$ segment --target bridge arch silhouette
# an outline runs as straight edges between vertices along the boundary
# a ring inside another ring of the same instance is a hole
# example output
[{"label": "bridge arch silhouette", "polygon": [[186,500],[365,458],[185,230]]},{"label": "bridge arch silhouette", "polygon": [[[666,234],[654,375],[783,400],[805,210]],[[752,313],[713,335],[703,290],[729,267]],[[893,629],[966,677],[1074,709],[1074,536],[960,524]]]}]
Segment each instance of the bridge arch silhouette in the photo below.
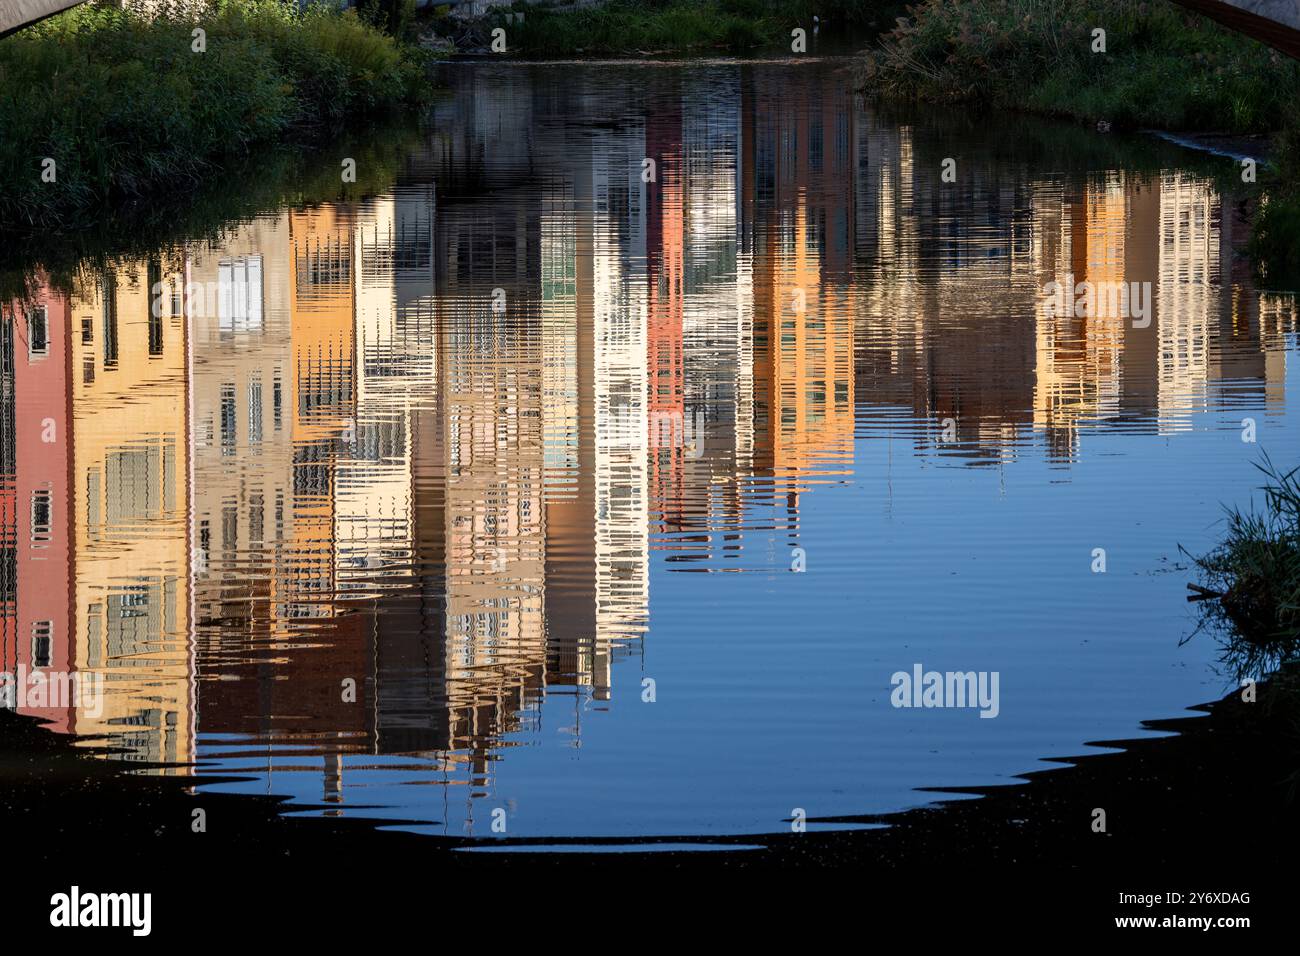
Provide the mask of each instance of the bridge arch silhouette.
[{"label": "bridge arch silhouette", "polygon": [[0,38],[23,27],[80,4],[86,0],[5,0],[0,5]]}]

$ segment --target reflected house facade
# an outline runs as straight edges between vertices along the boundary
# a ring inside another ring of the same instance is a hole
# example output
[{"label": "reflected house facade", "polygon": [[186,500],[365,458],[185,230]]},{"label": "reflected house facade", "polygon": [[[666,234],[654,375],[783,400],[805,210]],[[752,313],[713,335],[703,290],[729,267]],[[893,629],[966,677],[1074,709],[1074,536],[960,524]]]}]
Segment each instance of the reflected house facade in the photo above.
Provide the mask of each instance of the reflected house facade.
[{"label": "reflected house facade", "polygon": [[[397,281],[403,234],[421,227],[399,218],[399,204],[393,196],[365,202],[358,210],[353,242],[353,260],[357,266],[354,368],[356,372],[356,420],[352,442],[346,443],[338,468],[336,539],[338,570],[343,592],[362,589],[411,563],[413,542],[411,407],[419,389],[433,384],[436,356],[432,336],[409,335],[398,309]],[[432,250],[426,221],[423,262],[431,265]]]},{"label": "reflected house facade", "polygon": [[[366,609],[365,625],[375,632],[376,682],[376,749],[379,753],[448,751],[451,747],[450,718],[445,698],[446,514],[443,418],[435,270],[436,198],[431,184],[399,189],[390,204],[380,200],[362,214],[357,254],[360,272],[358,312],[358,426],[356,451],[349,465],[354,480],[365,488],[368,473],[382,479],[374,491],[379,519],[375,532],[380,554],[372,545],[362,562],[352,557],[350,573],[378,598]],[[357,504],[363,506],[368,499],[358,490]],[[346,510],[359,516],[359,507]]]},{"label": "reflected house facade", "polygon": [[349,604],[338,560],[340,463],[356,436],[356,250],[357,208],[350,204],[326,204],[289,212],[289,289],[293,391],[292,438],[292,523],[285,533],[283,561],[285,588],[276,618],[287,640],[298,646],[292,654],[292,686],[285,688],[285,730],[332,742],[320,744],[326,752],[325,796],[335,798],[342,786],[340,752],[371,750],[374,733],[374,634],[365,616]]},{"label": "reflected house facade", "polygon": [[[69,486],[71,441],[68,398],[69,354],[69,300],[42,281],[32,301],[6,303],[0,311],[0,474],[0,673],[7,675],[18,712],[43,719],[55,732],[77,731],[77,701],[67,692],[66,676],[76,670],[68,567],[72,552]],[[18,696],[20,674],[26,682],[21,701]]]},{"label": "reflected house facade", "polygon": [[[744,85],[740,77],[712,77],[708,89],[689,88],[683,92],[682,121],[683,161],[683,335],[682,360],[684,477],[679,483],[680,502],[674,513],[677,528],[693,532],[690,544],[657,542],[655,548],[674,547],[673,560],[710,560],[716,556],[738,559],[741,549],[742,480],[753,473],[753,411],[755,399],[753,345],[754,307],[752,229],[744,213],[742,189],[751,160],[743,150]],[[731,529],[718,536],[713,529]]]},{"label": "reflected house facade", "polygon": [[289,214],[283,214],[238,226],[217,244],[192,248],[187,289],[191,300],[192,374],[192,440],[194,451],[194,501],[191,534],[194,570],[201,728],[207,733],[237,733],[268,729],[262,713],[301,714],[291,701],[303,684],[294,673],[288,681],[275,680],[285,647],[293,641],[296,621],[283,610],[295,601],[291,567],[297,503],[292,482],[294,458],[293,432],[298,382],[294,367]]},{"label": "reflected house facade", "polygon": [[[476,87],[451,104],[462,139],[438,146],[452,159],[436,168],[457,166],[448,188],[461,191],[496,190],[495,196],[518,195],[519,218],[494,211],[495,203],[483,204],[480,220],[443,208],[438,234],[458,237],[456,254],[439,247],[438,262],[447,264],[446,289],[478,272],[472,303],[440,293],[447,306],[480,311],[493,287],[507,290],[509,328],[532,324],[515,364],[521,373],[536,363],[542,424],[537,443],[542,477],[546,686],[607,699],[611,660],[642,633],[648,609],[648,535],[643,522],[648,509],[647,274],[646,190],[640,174],[648,148],[645,122],[631,116],[589,137],[568,138],[567,132],[537,140],[516,135],[518,127],[542,128],[577,109],[594,93],[577,84],[566,99],[536,104],[508,81]],[[545,184],[512,194],[541,163],[557,171]],[[463,233],[472,228],[478,237],[475,258]],[[443,393],[457,397],[462,390],[447,380]],[[506,283],[523,280],[527,288],[513,292]],[[448,478],[449,508],[455,484]]]},{"label": "reflected house facade", "polygon": [[512,203],[482,207],[464,201],[440,205],[437,220],[437,261],[444,267],[437,279],[437,341],[441,428],[435,448],[441,452],[445,487],[443,522],[443,699],[449,747],[466,750],[471,774],[487,772],[486,755],[495,739],[520,727],[521,712],[537,704],[545,678],[544,569],[542,355],[536,344],[539,273],[538,231],[526,205]]},{"label": "reflected house facade", "polygon": [[657,181],[674,162],[671,137],[647,142],[648,126],[634,119],[616,129],[600,131],[570,151],[566,166],[570,178],[547,191],[541,216],[542,326],[545,466],[545,600],[547,639],[547,685],[552,693],[588,694],[597,702],[611,699],[611,666],[643,633],[648,612],[649,482],[651,443],[659,440],[658,424],[652,424],[647,365],[653,348],[664,357],[667,376],[671,381],[673,343],[681,334],[668,316],[653,346],[649,336],[650,299],[667,295],[649,238],[650,185],[642,180],[642,158],[655,159]]},{"label": "reflected house facade", "polygon": [[863,195],[875,240],[864,277],[867,317],[859,334],[867,340],[870,357],[859,371],[886,379],[860,394],[885,394],[926,424],[916,432],[919,445],[933,443],[946,420],[956,425],[956,446],[965,457],[995,462],[1009,452],[1014,434],[1032,422],[1034,347],[1021,318],[1034,278],[1025,199],[1018,185],[1005,185],[998,167],[976,156],[962,163],[963,187],[959,190],[940,182],[940,157],[928,155],[930,147],[917,127],[884,125],[868,131],[856,169],[865,170]]},{"label": "reflected house facade", "polygon": [[545,610],[547,626],[547,684],[557,688],[591,686],[592,648],[596,631],[596,563],[590,547],[595,535],[594,369],[597,358],[594,342],[593,248],[594,226],[582,209],[592,203],[590,169],[582,164],[569,182],[552,184],[545,193],[540,213],[541,325],[545,564]]},{"label": "reflected house facade", "polygon": [[[851,309],[845,308],[854,244],[853,99],[841,89],[833,91],[811,82],[782,95],[800,100],[798,108],[766,109],[752,91],[744,104],[743,155],[753,160],[745,170],[744,211],[753,221],[744,231],[752,237],[754,467],[759,474],[789,480],[831,461],[851,465],[854,412],[854,333]],[[798,485],[793,483],[787,492],[787,520],[792,531],[797,525]]]},{"label": "reflected house facade", "polygon": [[[252,735],[286,742],[312,740],[325,752],[325,797],[336,798],[342,786],[340,753],[370,750],[373,739],[373,632],[348,604],[336,554],[348,535],[337,517],[342,448],[353,439],[355,404],[354,226],[350,208],[327,206],[260,219],[236,229],[217,246],[195,251],[192,264],[193,288],[207,291],[218,306],[192,319],[196,344],[194,422],[197,491],[193,530],[198,606],[202,622],[200,680],[202,727],[206,733]],[[351,681],[353,698],[345,697],[344,684]]]},{"label": "reflected house facade", "polygon": [[1219,197],[1212,191],[1208,182],[1174,171],[1161,176],[1159,293],[1160,314],[1158,318],[1160,364],[1158,418],[1161,431],[1190,428],[1186,413],[1206,407],[1210,320],[1220,292],[1221,238],[1219,232]]},{"label": "reflected house facade", "polygon": [[591,240],[594,260],[590,281],[593,333],[594,434],[595,628],[589,646],[579,648],[576,659],[578,683],[591,686],[596,700],[608,699],[611,692],[611,666],[616,647],[642,634],[648,612],[649,404],[647,363],[649,355],[646,190],[638,171],[644,150],[644,130],[632,128],[619,134],[603,134],[594,141],[590,181],[594,208],[606,214],[595,217]]},{"label": "reflected house facade", "polygon": [[[1122,362],[1127,324],[1125,315],[1105,290],[1135,281],[1127,257],[1126,235],[1128,227],[1130,190],[1150,188],[1150,184],[1126,184],[1115,176],[1087,183],[1079,196],[1063,196],[1053,188],[1041,188],[1032,193],[1035,261],[1042,265],[1035,278],[1041,290],[1056,281],[1066,287],[1064,311],[1055,297],[1045,294],[1038,297],[1035,338],[1034,425],[1046,433],[1058,456],[1068,457],[1076,441],[1080,421],[1114,417],[1120,413]],[[1071,281],[1100,290],[1089,315],[1075,315],[1076,298]]]},{"label": "reflected house facade", "polygon": [[153,259],[125,261],[80,279],[71,296],[70,313],[73,538],[75,550],[73,596],[76,668],[96,673],[104,681],[104,713],[92,722],[83,718],[78,732],[108,732],[134,759],[175,762],[192,757],[194,707],[189,639],[191,623],[190,557],[186,530],[189,505],[188,336],[182,298],[171,295],[151,296],[151,288],[181,286],[186,264]]}]

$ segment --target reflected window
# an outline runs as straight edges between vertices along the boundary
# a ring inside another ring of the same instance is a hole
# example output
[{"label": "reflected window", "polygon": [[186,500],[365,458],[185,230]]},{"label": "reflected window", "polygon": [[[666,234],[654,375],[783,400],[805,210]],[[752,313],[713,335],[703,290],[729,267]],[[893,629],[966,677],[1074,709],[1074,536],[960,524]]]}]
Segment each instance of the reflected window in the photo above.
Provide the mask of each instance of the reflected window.
[{"label": "reflected window", "polygon": [[12,618],[16,613],[17,575],[17,554],[16,543],[12,538],[8,538],[0,543],[0,618]]},{"label": "reflected window", "polygon": [[162,279],[161,264],[156,260],[151,260],[147,266],[149,294],[147,298],[148,308],[148,352],[151,357],[162,356],[164,349],[162,314],[163,316],[164,296],[167,292]]},{"label": "reflected window", "polygon": [[227,556],[233,555],[238,549],[238,516],[235,504],[228,504],[222,509],[222,547]]},{"label": "reflected window", "polygon": [[297,258],[298,290],[305,293],[311,286],[348,286],[351,282],[350,247],[335,239],[328,239],[324,242],[318,241]]},{"label": "reflected window", "polygon": [[162,356],[164,351],[163,326],[161,317],[155,316],[151,313],[149,318],[148,333],[149,337],[148,344],[148,349],[150,357],[157,357]]},{"label": "reflected window", "polygon": [[262,327],[263,309],[262,256],[250,256],[220,261],[218,268],[218,306],[219,328],[222,333],[260,331]]},{"label": "reflected window", "polygon": [[97,534],[101,529],[101,505],[102,497],[100,472],[98,468],[91,468],[87,474],[86,518],[89,531],[92,536]]},{"label": "reflected window", "polygon": [[45,306],[40,306],[27,315],[28,329],[28,341],[29,357],[43,357],[49,355],[48,315]]},{"label": "reflected window", "polygon": [[202,519],[199,524],[198,548],[195,557],[197,573],[206,573],[208,566],[210,554],[211,536],[210,522],[206,519]]},{"label": "reflected window", "polygon": [[31,541],[36,545],[43,545],[49,541],[52,523],[52,506],[51,493],[49,489],[38,489],[33,492],[31,503]]},{"label": "reflected window", "polygon": [[169,439],[164,445],[162,451],[162,479],[163,509],[169,513],[174,512],[176,507],[175,495],[176,483],[176,447],[174,441]]},{"label": "reflected window", "polygon": [[141,654],[162,635],[161,609],[157,593],[159,589],[156,582],[127,585],[120,592],[108,595],[105,625],[105,640],[108,659],[117,667],[141,667],[149,665]]},{"label": "reflected window", "polygon": [[110,527],[118,527],[124,524],[154,516],[160,511],[160,486],[161,456],[158,448],[128,449],[111,452],[105,462],[107,522]]},{"label": "reflected window", "polygon": [[106,273],[103,279],[102,288],[103,355],[105,369],[111,369],[116,367],[118,359],[118,334],[117,289],[116,277],[111,273]]},{"label": "reflected window", "polygon": [[103,604],[96,603],[88,606],[87,613],[87,659],[86,663],[89,668],[96,669],[102,667],[103,657]]},{"label": "reflected window", "polygon": [[264,500],[261,494],[250,495],[248,516],[249,526],[249,539],[251,543],[262,543],[264,539]]},{"label": "reflected window", "polygon": [[220,439],[223,456],[234,456],[236,445],[236,408],[235,393],[233,384],[222,385],[221,395],[220,418]]},{"label": "reflected window", "polygon": [[260,443],[263,438],[263,412],[262,383],[256,379],[249,383],[248,390],[248,427],[250,443]]},{"label": "reflected window", "polygon": [[46,668],[52,665],[52,641],[53,621],[46,620],[32,622],[32,666],[36,668]]}]

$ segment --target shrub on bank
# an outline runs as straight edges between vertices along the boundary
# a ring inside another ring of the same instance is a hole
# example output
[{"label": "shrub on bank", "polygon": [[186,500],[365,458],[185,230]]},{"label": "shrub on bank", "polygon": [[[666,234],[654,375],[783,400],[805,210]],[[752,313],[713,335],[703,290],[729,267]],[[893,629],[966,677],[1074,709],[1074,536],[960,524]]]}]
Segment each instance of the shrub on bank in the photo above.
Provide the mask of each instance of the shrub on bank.
[{"label": "shrub on bank", "polygon": [[1248,250],[1262,284],[1269,288],[1293,290],[1300,287],[1300,188],[1293,183],[1287,185],[1280,184],[1264,195],[1254,219]]},{"label": "shrub on bank", "polygon": [[[922,0],[865,60],[864,86],[882,94],[934,101],[975,102],[1122,125],[1243,133],[1274,130],[1284,110],[1300,97],[1300,65],[1263,45],[1167,2],[1134,3],[1129,0]],[[1105,53],[1094,52],[1094,29],[1105,30]]]},{"label": "shrub on bank", "polygon": [[1265,193],[1254,220],[1249,250],[1262,282],[1270,288],[1300,289],[1300,100],[1285,113],[1281,129],[1274,139],[1274,149],[1264,181]]},{"label": "shrub on bank", "polygon": [[302,11],[274,0],[220,0],[202,15],[173,8],[154,19],[106,5],[77,8],[0,41],[0,229],[70,228],[107,209],[148,199],[159,191],[191,188],[234,158],[277,143],[311,143],[346,122],[417,102],[427,85],[425,59],[350,13],[314,6]]},{"label": "shrub on bank", "polygon": [[1268,480],[1263,487],[1263,508],[1229,509],[1226,534],[1220,544],[1206,555],[1194,559],[1208,586],[1192,586],[1199,594],[1207,623],[1230,634],[1229,657],[1242,671],[1259,673],[1295,657],[1300,648],[1300,468],[1282,472],[1266,458],[1259,467]]}]

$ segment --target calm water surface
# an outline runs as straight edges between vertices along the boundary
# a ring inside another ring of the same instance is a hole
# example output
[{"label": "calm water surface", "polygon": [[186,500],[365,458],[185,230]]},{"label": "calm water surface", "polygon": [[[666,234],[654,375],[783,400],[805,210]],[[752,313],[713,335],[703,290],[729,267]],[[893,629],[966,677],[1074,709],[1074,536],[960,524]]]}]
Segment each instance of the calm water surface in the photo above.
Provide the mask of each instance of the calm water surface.
[{"label": "calm water surface", "polygon": [[[1180,545],[1202,551],[1215,539],[1220,502],[1248,500],[1260,451],[1292,461],[1300,442],[1294,299],[1257,290],[1239,253],[1247,231],[1239,210],[1192,153],[1060,127],[925,113],[886,115],[854,98],[843,63],[685,66],[453,66],[430,131],[383,196],[280,209],[165,257],[127,258],[5,310],[5,670],[21,666],[102,676],[102,708],[32,707],[57,732],[110,740],[135,761],[197,762],[203,772],[245,775],[225,790],[290,794],[312,812],[422,820],[424,832],[491,837],[493,810],[505,809],[509,836],[616,836],[764,832],[783,829],[794,807],[814,816],[900,809],[929,799],[915,787],[993,784],[1226,691],[1213,640],[1193,638]],[[1000,713],[891,707],[891,675],[914,668],[999,673]],[[1150,284],[1149,324],[1101,305],[1090,317],[1054,314],[1044,286],[1074,281]],[[957,159],[955,183],[939,178],[946,157]]]}]

